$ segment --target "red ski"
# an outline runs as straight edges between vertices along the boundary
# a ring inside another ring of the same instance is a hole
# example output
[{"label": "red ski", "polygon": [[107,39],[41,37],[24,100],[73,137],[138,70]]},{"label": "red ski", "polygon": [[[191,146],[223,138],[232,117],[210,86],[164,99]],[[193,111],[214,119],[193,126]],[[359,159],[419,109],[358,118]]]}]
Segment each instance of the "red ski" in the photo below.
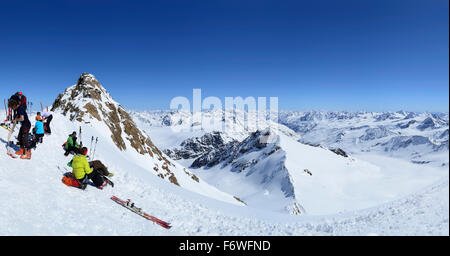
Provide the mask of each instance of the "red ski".
[{"label": "red ski", "polygon": [[167,229],[169,229],[171,228],[170,223],[163,221],[159,219],[144,212],[139,208],[138,208],[133,204],[129,198],[127,201],[122,200],[115,196],[112,196],[111,199],[117,203],[128,209],[133,212],[149,220],[154,222],[159,225]]},{"label": "red ski", "polygon": [[15,159],[17,158],[18,157],[14,155],[14,154],[7,152],[7,155],[14,159]]}]

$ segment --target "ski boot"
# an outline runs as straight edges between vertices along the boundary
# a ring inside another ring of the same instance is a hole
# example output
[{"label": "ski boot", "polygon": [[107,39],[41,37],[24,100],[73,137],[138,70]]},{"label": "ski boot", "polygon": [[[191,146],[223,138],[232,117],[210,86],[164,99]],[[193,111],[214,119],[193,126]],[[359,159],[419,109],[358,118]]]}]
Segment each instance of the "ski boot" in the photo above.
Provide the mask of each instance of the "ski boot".
[{"label": "ski boot", "polygon": [[23,159],[27,159],[30,160],[31,158],[31,150],[27,150],[26,152],[25,150],[25,155],[23,155],[19,158]]},{"label": "ski boot", "polygon": [[26,153],[24,148],[20,148],[20,150],[14,153],[17,155],[21,156],[25,154]]},{"label": "ski boot", "polygon": [[105,180],[103,184],[101,186],[97,187],[97,188],[101,190],[106,186],[107,186],[108,182]]}]

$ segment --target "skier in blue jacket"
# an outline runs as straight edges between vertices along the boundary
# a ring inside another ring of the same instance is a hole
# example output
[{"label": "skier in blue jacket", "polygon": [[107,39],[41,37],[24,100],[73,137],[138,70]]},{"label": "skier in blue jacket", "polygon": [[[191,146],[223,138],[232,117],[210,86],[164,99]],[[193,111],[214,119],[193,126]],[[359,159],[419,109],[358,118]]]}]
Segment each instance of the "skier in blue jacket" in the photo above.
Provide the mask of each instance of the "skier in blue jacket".
[{"label": "skier in blue jacket", "polygon": [[35,140],[36,143],[43,143],[43,138],[45,133],[43,121],[42,123],[42,117],[41,117],[39,112],[38,112],[36,117],[36,121],[34,130]]}]

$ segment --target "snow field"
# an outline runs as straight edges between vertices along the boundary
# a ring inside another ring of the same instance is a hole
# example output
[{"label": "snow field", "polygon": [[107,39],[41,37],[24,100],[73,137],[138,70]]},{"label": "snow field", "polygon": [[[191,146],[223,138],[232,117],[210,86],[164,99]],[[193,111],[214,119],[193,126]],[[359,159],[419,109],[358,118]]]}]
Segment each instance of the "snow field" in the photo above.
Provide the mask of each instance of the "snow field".
[{"label": "snow field", "polygon": [[[52,123],[53,135],[44,137],[44,144],[39,144],[37,150],[33,150],[32,160],[12,159],[4,153],[0,153],[0,235],[56,235],[60,236],[85,235],[116,235],[135,236],[144,235],[155,236],[178,235],[328,235],[449,235],[449,187],[448,174],[430,186],[395,200],[369,208],[339,214],[312,216],[293,216],[240,206],[213,199],[174,185],[157,177],[140,162],[127,153],[119,152],[109,140],[104,130],[86,128],[83,135],[84,145],[90,147],[90,136],[100,137],[95,158],[102,160],[115,175],[112,179],[116,186],[99,190],[91,186],[84,191],[65,186],[61,181],[63,172],[68,171],[66,164],[72,158],[64,157],[61,146],[72,131],[78,131],[78,123],[72,123],[58,114]],[[113,194],[123,199],[130,198],[145,211],[172,224],[173,228],[169,230],[164,229],[157,225],[124,209],[109,199]],[[0,136],[2,144],[6,143],[7,131],[0,128]]]}]

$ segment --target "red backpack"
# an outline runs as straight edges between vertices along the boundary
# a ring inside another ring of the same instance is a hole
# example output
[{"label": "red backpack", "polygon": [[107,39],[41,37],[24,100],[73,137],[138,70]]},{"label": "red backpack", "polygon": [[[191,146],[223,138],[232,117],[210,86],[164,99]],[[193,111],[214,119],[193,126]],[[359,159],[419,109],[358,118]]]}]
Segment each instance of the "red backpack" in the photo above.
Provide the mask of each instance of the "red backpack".
[{"label": "red backpack", "polygon": [[23,94],[20,101],[20,105],[25,106],[23,107],[27,108],[27,99]]},{"label": "red backpack", "polygon": [[70,187],[74,187],[81,188],[81,182],[80,182],[76,179],[75,178],[72,173],[68,172],[66,173],[65,173],[62,179],[62,182],[66,185]]}]

